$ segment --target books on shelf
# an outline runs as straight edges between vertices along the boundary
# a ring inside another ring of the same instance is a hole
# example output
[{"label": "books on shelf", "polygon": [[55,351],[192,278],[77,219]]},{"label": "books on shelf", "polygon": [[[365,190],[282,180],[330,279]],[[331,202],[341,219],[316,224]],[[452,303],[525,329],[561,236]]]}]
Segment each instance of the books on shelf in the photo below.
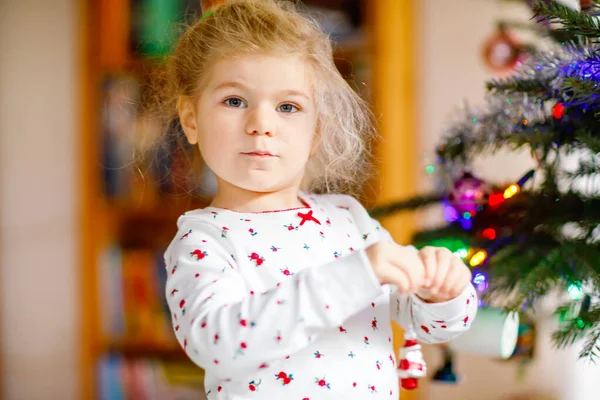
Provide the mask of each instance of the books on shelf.
[{"label": "books on shelf", "polygon": [[97,367],[98,385],[98,392],[97,399],[102,400],[199,400],[206,399],[203,381],[204,377],[202,370],[187,362],[177,361],[167,361],[155,359],[131,359],[117,355],[107,355],[99,359]]},{"label": "books on shelf", "polygon": [[201,8],[201,0],[131,0],[130,51],[134,54],[144,57],[162,57],[171,51],[184,25],[190,24],[200,16]]},{"label": "books on shelf", "polygon": [[[160,131],[165,128],[160,126],[152,116],[144,113],[141,104],[145,89],[142,79],[132,74],[106,74],[102,83],[101,122],[100,137],[101,158],[102,188],[104,196],[109,199],[132,203],[159,201],[161,197],[186,195],[197,196],[213,196],[215,191],[214,174],[204,165],[197,148],[188,144],[179,125],[174,123],[165,133]],[[164,145],[160,142],[165,135],[170,136]]]},{"label": "books on shelf", "polygon": [[101,127],[100,131],[101,165],[103,188],[105,195],[110,198],[127,196],[133,183],[134,144],[138,111],[138,105],[140,101],[140,86],[136,78],[130,75],[121,75],[119,76],[107,76],[102,83],[101,92]]},{"label": "books on shelf", "polygon": [[[150,74],[171,50],[183,27],[197,20],[201,12],[201,0],[108,0],[99,5],[100,12],[99,27],[102,34],[99,38],[100,43],[99,64],[101,71],[99,93],[101,99],[99,112],[101,116],[99,131],[100,158],[102,190],[106,198],[134,204],[153,202],[162,195],[210,195],[203,184],[205,180],[211,181],[211,174],[203,165],[198,151],[183,140],[169,140],[172,146],[154,146],[162,135],[162,129],[151,116],[144,112],[141,103],[153,80]],[[182,135],[175,126],[167,135]]]},{"label": "books on shelf", "polygon": [[105,339],[102,355],[97,361],[98,395],[99,400],[180,400],[205,399],[203,381],[204,371],[189,360],[175,339],[165,293],[166,272],[162,252],[144,248],[122,248],[114,243],[103,250],[99,264],[99,292],[102,335]]},{"label": "books on shelf", "polygon": [[161,251],[143,248],[123,249],[119,245],[113,244],[104,249],[100,256],[98,281],[100,286],[98,292],[99,298],[102,336],[114,342],[122,341],[133,344],[142,345],[152,348],[176,348],[176,344],[169,311],[166,302],[165,289],[166,273]]}]

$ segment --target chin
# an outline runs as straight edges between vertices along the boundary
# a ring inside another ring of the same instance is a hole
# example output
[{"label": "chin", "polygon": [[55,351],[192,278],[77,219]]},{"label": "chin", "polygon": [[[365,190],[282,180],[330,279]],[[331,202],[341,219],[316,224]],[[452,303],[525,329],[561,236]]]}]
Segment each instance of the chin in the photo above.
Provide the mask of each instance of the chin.
[{"label": "chin", "polygon": [[274,171],[253,170],[251,171],[245,171],[245,173],[239,173],[223,174],[221,180],[230,185],[249,192],[260,193],[272,193],[292,187],[300,185],[302,174],[299,176],[284,176],[281,174]]},{"label": "chin", "polygon": [[252,177],[248,179],[240,180],[234,183],[234,185],[245,190],[257,193],[270,193],[285,189],[295,185],[294,184],[291,179],[287,180],[276,179],[275,177],[271,176],[264,176],[262,177]]},{"label": "chin", "polygon": [[277,191],[288,186],[284,185],[275,184],[264,182],[245,182],[235,186],[237,186],[248,191],[258,193],[269,193]]}]

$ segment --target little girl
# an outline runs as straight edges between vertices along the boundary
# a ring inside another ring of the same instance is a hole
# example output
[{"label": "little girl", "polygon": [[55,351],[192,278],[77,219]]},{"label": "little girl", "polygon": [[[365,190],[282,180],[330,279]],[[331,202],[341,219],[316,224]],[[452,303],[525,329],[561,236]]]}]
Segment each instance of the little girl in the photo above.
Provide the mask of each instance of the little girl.
[{"label": "little girl", "polygon": [[405,328],[415,327],[420,340],[427,343],[446,341],[467,330],[475,314],[477,303],[469,269],[446,249],[405,247],[398,245],[352,196],[332,193],[358,182],[365,167],[366,143],[372,130],[367,107],[341,77],[333,63],[331,43],[318,26],[287,3],[270,0],[231,1],[208,12],[181,37],[171,60],[166,91],[172,102],[167,104],[191,145],[197,145],[203,159],[218,178],[218,191],[209,207],[187,212],[178,219],[178,233],[166,251],[165,264],[168,269],[167,296],[176,337],[189,357],[206,371],[205,383],[208,399],[386,399],[399,397],[397,366],[392,341],[391,318]]}]

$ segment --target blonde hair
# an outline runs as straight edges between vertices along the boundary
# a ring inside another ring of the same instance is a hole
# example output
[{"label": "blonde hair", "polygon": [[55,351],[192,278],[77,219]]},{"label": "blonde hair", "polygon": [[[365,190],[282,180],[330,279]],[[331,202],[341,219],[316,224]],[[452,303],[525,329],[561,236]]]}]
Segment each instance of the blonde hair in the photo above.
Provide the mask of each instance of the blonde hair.
[{"label": "blonde hair", "polygon": [[[177,101],[182,95],[198,98],[205,73],[215,61],[223,57],[234,57],[261,54],[300,54],[313,67],[315,79],[313,90],[317,114],[317,141],[316,152],[308,161],[304,189],[316,192],[355,192],[370,174],[370,148],[374,134],[372,115],[367,104],[346,82],[335,66],[331,41],[314,20],[301,13],[291,1],[271,0],[230,0],[213,8],[183,33],[168,60],[166,70],[157,91],[159,116],[164,127],[179,126],[177,111]],[[173,129],[163,129],[162,144],[173,142]],[[181,127],[174,130],[181,136]]]}]

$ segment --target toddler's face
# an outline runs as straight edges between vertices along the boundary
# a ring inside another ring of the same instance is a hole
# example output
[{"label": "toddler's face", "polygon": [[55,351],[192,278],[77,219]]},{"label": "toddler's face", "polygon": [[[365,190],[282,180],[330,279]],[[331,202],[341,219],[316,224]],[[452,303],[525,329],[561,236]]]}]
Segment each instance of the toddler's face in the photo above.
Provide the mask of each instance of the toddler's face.
[{"label": "toddler's face", "polygon": [[[255,192],[271,192],[300,185],[305,167],[312,150],[316,130],[317,116],[313,99],[311,66],[297,56],[266,56],[262,55],[220,60],[212,67],[205,87],[196,106],[195,114],[196,136],[200,151],[206,163],[218,177],[220,189],[224,189],[229,185]],[[186,132],[190,130],[187,122],[183,121]],[[187,132],[186,133],[193,143],[195,139]]]}]

